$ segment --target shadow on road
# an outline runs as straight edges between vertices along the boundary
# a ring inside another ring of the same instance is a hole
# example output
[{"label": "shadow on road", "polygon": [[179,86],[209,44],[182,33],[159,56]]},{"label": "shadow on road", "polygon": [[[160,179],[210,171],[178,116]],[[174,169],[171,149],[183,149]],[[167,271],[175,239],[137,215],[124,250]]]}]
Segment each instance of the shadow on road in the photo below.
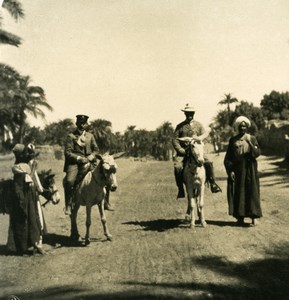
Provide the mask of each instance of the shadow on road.
[{"label": "shadow on road", "polygon": [[[193,257],[190,262],[191,268],[198,268],[199,272],[206,274],[211,274],[218,279],[211,283],[209,278],[204,277],[204,279],[195,281],[193,277],[191,282],[146,282],[136,281],[114,282],[114,292],[101,293],[89,288],[73,286],[62,286],[21,293],[16,295],[20,299],[68,299],[72,300],[77,299],[90,300],[95,299],[118,300],[122,299],[133,300],[156,300],[165,299],[169,300],[206,299],[239,299],[237,300],[289,299],[289,264],[288,245],[283,245],[281,248],[273,250],[273,248],[271,253],[267,253],[267,258],[241,262],[228,261],[227,257],[215,256],[209,256]],[[121,286],[127,285],[127,291],[117,291],[117,284]],[[230,278],[231,284],[225,279]],[[7,300],[9,295],[5,295]]]},{"label": "shadow on road", "polygon": [[15,252],[11,251],[7,248],[7,245],[0,245],[0,256],[8,256],[12,255],[12,256],[16,255]]},{"label": "shadow on road", "polygon": [[184,220],[176,219],[157,219],[159,220],[141,221],[131,221],[123,223],[122,224],[138,226],[141,227],[134,230],[156,231],[161,232],[172,229],[176,228],[181,227],[186,224]]},{"label": "shadow on road", "polygon": [[[130,291],[125,292],[121,291],[108,293],[98,293],[89,291],[89,289],[76,288],[75,286],[69,286],[50,288],[43,291],[38,291],[18,294],[14,295],[19,298],[11,298],[11,294],[2,299],[14,299],[29,300],[34,299],[49,300],[53,299],[60,300],[58,299],[67,300],[96,300],[94,299],[101,300],[181,300],[188,300],[193,298],[190,296],[184,297],[180,297],[180,295],[163,295],[162,293],[158,293],[154,292],[154,288],[158,288],[153,284],[149,284],[143,287],[136,283],[131,283],[136,286],[136,287]],[[196,299],[205,299],[197,297]]]},{"label": "shadow on road", "polygon": [[63,247],[72,247],[79,246],[80,248],[81,244],[80,243],[72,242],[69,236],[66,236],[58,234],[52,233],[48,233],[44,238],[44,243],[54,247],[60,246]]},{"label": "shadow on road", "polygon": [[[133,230],[155,231],[162,232],[172,229],[177,228],[189,227],[188,226],[189,222],[183,219],[158,219],[160,220],[142,221],[131,221],[123,223],[122,224],[138,226],[139,227]],[[233,227],[239,227],[241,226],[236,223],[236,221],[230,221],[210,220],[206,220],[207,224],[210,225],[222,227],[230,226]],[[250,223],[246,223],[241,227],[250,227]],[[199,220],[196,220],[196,224],[200,224]]]},{"label": "shadow on road", "polygon": [[[230,226],[233,227],[239,227],[241,226],[237,224],[236,221],[228,221],[212,220],[206,220],[207,224],[210,225],[222,227]],[[249,223],[245,223],[242,227],[250,227],[250,224]]]},{"label": "shadow on road", "polygon": [[[79,238],[79,240],[78,241],[74,241],[68,236],[61,235],[54,233],[48,233],[44,238],[44,243],[49,245],[55,248],[66,247],[84,247],[84,239]],[[107,239],[102,239],[98,238],[100,239],[91,239],[91,242],[107,242]]]}]

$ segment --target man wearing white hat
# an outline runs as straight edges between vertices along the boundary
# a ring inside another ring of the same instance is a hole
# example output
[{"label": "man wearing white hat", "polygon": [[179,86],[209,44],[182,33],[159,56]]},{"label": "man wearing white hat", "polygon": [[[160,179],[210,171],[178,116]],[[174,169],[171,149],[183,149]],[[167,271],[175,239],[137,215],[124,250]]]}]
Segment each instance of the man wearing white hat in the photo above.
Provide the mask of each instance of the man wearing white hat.
[{"label": "man wearing white hat", "polygon": [[[203,126],[200,122],[194,120],[195,108],[187,103],[185,107],[186,108],[182,109],[186,117],[184,121],[177,125],[174,133],[174,137],[172,142],[173,146],[176,151],[176,155],[174,158],[174,171],[177,187],[178,185],[178,193],[177,198],[184,198],[185,196],[182,173],[183,169],[183,159],[186,153],[184,144],[177,139],[179,138],[186,137],[190,137],[197,136],[201,141],[208,136],[208,132],[206,132]],[[205,161],[204,165],[206,172],[206,177],[208,182],[210,183],[211,191],[213,193],[221,192],[221,188],[216,184],[215,179],[213,166],[212,162],[205,157]]]}]

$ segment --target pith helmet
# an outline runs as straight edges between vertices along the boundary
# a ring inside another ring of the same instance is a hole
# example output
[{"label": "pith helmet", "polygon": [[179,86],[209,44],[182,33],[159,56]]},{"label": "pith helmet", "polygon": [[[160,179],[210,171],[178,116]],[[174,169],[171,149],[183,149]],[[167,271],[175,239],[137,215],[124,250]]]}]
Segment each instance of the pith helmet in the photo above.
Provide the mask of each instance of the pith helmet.
[{"label": "pith helmet", "polygon": [[181,111],[186,112],[195,112],[196,111],[194,107],[189,104],[186,104],[185,108],[183,109],[181,109]]}]

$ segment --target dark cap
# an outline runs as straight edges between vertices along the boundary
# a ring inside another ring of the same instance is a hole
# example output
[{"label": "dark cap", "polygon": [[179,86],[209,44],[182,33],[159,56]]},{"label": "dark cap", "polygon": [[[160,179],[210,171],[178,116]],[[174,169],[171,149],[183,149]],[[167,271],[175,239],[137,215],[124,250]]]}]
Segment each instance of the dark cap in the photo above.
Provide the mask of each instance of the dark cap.
[{"label": "dark cap", "polygon": [[87,123],[87,121],[89,117],[85,115],[78,115],[76,116],[77,120],[78,121],[79,121],[83,123]]}]

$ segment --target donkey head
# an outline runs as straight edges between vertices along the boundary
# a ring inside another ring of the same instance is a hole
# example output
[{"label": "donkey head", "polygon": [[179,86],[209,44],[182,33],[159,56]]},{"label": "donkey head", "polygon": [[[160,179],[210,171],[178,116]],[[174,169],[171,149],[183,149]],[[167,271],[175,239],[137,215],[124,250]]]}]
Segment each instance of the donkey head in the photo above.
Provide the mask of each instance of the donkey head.
[{"label": "donkey head", "polygon": [[47,171],[43,171],[39,174],[39,178],[41,183],[44,190],[44,191],[42,194],[42,195],[47,201],[51,201],[54,204],[58,204],[60,201],[60,195],[58,190],[56,186],[54,178],[55,174],[52,173],[51,169]]},{"label": "donkey head", "polygon": [[196,139],[192,137],[183,137],[177,139],[187,145],[188,154],[189,156],[191,155],[195,160],[198,166],[202,166],[204,163],[204,144],[202,140]]},{"label": "donkey head", "polygon": [[117,189],[118,185],[116,176],[117,166],[113,156],[108,154],[104,154],[103,156],[102,154],[102,158],[101,162],[103,174],[105,178],[107,187],[111,190],[109,191],[114,191]]}]

